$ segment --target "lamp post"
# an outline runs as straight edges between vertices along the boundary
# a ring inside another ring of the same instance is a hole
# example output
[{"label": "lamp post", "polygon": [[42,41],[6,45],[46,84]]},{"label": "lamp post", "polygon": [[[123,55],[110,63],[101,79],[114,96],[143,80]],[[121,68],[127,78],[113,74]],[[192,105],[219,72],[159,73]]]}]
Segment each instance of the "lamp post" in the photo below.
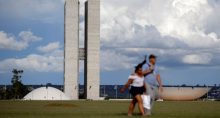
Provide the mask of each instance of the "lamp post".
[{"label": "lamp post", "polygon": [[116,83],[114,87],[115,91],[115,97],[117,100],[117,87]]},{"label": "lamp post", "polygon": [[105,96],[105,85],[103,85],[104,87],[104,98]]}]

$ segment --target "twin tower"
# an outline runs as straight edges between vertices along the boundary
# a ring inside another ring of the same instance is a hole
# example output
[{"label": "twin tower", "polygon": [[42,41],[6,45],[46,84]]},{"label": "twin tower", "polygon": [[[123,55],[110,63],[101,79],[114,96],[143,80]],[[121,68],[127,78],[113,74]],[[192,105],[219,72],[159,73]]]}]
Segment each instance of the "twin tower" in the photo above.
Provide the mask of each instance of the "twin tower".
[{"label": "twin tower", "polygon": [[65,21],[64,19],[65,24],[64,26],[65,31],[64,35],[65,37],[64,46],[65,44],[64,55],[64,93],[73,100],[75,100],[79,99],[79,60],[84,60],[84,95],[85,99],[87,99],[98,100],[100,92],[99,93],[100,77],[100,61],[99,57],[100,51],[100,0],[89,0],[85,2],[85,44],[84,48],[79,48],[79,12],[79,0],[66,0],[65,3]]}]

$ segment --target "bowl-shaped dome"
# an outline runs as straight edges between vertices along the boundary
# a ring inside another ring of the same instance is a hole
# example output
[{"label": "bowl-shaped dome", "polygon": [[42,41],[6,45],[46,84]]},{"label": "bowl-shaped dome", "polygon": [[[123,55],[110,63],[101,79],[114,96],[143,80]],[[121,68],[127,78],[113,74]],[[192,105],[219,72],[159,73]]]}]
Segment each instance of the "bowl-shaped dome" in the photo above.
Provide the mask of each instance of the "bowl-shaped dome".
[{"label": "bowl-shaped dome", "polygon": [[167,100],[195,100],[201,97],[208,92],[211,88],[205,87],[164,87],[164,91],[161,94],[162,99]]}]

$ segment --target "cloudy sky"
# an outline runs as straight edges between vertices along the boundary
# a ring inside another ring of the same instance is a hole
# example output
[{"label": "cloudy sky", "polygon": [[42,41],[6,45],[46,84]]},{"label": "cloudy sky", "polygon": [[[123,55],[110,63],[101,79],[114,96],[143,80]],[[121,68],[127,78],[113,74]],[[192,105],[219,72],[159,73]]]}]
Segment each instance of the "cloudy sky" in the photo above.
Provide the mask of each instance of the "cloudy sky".
[{"label": "cloudy sky", "polygon": [[[207,84],[209,85],[220,84],[220,1],[218,0],[125,0],[101,0],[101,56],[101,84],[122,84],[126,81],[129,74],[133,71],[133,67],[139,62],[143,60],[144,56],[152,53],[158,55],[158,64],[164,85],[176,85],[187,84],[192,85],[201,84],[199,85]],[[24,73],[22,79],[23,83],[28,84],[43,84],[47,83],[58,84],[63,84],[63,69],[64,27],[64,0],[0,0],[0,84],[9,84],[12,76],[11,70],[14,68],[23,69]],[[81,47],[83,47],[84,29],[84,5],[85,0],[80,0],[80,41]],[[83,83],[83,64],[81,61],[80,82]]]}]

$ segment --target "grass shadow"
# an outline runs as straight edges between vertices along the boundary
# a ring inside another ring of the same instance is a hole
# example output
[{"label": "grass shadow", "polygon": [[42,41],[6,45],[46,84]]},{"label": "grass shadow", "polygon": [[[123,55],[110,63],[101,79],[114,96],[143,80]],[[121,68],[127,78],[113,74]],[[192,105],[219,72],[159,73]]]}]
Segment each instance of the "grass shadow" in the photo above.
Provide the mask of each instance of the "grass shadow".
[{"label": "grass shadow", "polygon": [[78,106],[74,104],[62,103],[48,103],[50,104],[46,104],[45,107],[60,107],[69,108],[78,107]]}]

